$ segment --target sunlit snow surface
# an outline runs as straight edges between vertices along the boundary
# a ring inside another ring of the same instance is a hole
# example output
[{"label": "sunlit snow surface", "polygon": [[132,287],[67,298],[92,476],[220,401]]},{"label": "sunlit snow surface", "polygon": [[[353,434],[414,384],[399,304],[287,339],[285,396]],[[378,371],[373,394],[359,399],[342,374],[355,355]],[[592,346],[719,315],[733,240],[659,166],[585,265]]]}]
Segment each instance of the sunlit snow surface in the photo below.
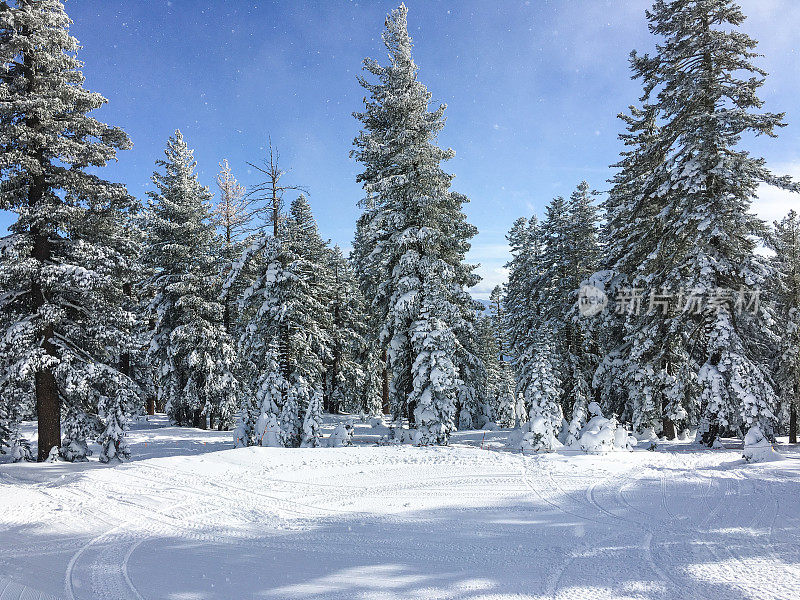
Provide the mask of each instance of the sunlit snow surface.
[{"label": "sunlit snow surface", "polygon": [[321,449],[230,449],[230,433],[169,428],[158,416],[130,433],[134,461],[110,468],[99,464],[0,465],[0,598],[135,599],[457,599],[588,598],[753,599],[800,598],[800,449],[782,446],[786,461],[745,465],[738,449],[703,451],[686,443],[663,444],[656,452],[641,450],[594,456],[566,452],[532,456],[504,450],[505,432],[458,432],[449,448],[428,448],[375,446],[385,429],[357,424],[356,447]]}]

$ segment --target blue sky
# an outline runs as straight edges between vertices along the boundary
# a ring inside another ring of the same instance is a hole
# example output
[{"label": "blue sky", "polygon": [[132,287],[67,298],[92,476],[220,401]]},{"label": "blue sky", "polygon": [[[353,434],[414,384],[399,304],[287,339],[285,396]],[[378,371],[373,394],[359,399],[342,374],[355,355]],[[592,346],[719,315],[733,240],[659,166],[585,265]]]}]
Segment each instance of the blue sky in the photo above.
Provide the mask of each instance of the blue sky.
[{"label": "blue sky", "polygon": [[[352,238],[361,191],[354,179],[360,167],[348,156],[359,125],[350,114],[361,107],[363,92],[356,81],[363,57],[386,58],[380,39],[384,18],[396,2],[299,2],[173,0],[169,1],[69,0],[65,5],[74,23],[72,30],[81,43],[88,88],[106,95],[110,103],[95,113],[98,118],[127,130],[135,145],[104,171],[108,178],[122,182],[139,198],[152,188],[149,177],[169,135],[179,127],[195,150],[201,181],[212,188],[219,161],[227,157],[239,181],[248,186],[260,180],[245,163],[262,161],[268,134],[279,149],[291,182],[306,186],[323,234],[347,249]],[[515,218],[537,212],[555,195],[567,195],[582,178],[601,191],[619,152],[617,114],[639,98],[640,84],[630,80],[627,60],[631,49],[648,50],[654,45],[643,13],[651,2],[636,0],[471,1],[445,2],[408,0],[410,29],[421,76],[436,102],[447,102],[447,124],[439,142],[457,152],[446,168],[456,175],[454,188],[472,198],[466,212],[479,231],[470,256],[486,279],[474,292],[483,297],[503,276],[502,264],[508,259],[504,236]],[[800,44],[796,41],[800,4],[795,0],[744,0],[745,30],[760,41],[761,65],[771,74],[761,94],[769,111],[786,111],[788,124],[777,140],[748,140],[749,148],[765,157],[776,171],[800,174]],[[783,194],[765,190],[756,208],[766,218],[774,219],[798,201]],[[0,215],[0,232],[11,222],[11,215]]]}]

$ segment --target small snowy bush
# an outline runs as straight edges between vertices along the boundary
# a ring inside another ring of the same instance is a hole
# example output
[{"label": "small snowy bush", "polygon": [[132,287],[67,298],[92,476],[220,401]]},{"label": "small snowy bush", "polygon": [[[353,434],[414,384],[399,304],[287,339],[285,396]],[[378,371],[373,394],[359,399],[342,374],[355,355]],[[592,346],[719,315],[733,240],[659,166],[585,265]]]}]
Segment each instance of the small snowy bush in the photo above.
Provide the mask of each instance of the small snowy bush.
[{"label": "small snowy bush", "polygon": [[537,451],[549,451],[560,448],[562,445],[557,438],[553,430],[550,422],[541,415],[532,419],[529,424],[528,430],[522,437],[519,443],[519,449]]},{"label": "small snowy bush", "polygon": [[581,431],[578,446],[587,453],[602,453],[614,450],[630,450],[637,444],[637,440],[618,424],[616,418],[605,418],[600,407],[595,401],[588,405],[588,412],[592,417]]},{"label": "small snowy bush", "polygon": [[354,432],[353,422],[348,420],[347,422],[340,422],[336,427],[328,440],[329,447],[340,447],[351,446]]},{"label": "small snowy bush", "polygon": [[264,447],[283,447],[282,432],[278,418],[274,413],[267,413],[259,416],[255,429],[255,444]]},{"label": "small snowy bush", "polygon": [[743,458],[748,462],[763,462],[776,460],[780,460],[784,457],[774,450],[772,444],[758,424],[754,424],[749,430],[744,439],[744,449]]},{"label": "small snowy bush", "polygon": [[303,432],[302,447],[316,447],[320,446],[322,435],[321,431],[322,423],[322,394],[320,390],[315,390],[307,407],[303,425]]},{"label": "small snowy bush", "polygon": [[53,446],[50,451],[46,460],[46,462],[51,463],[59,462],[60,456],[59,447]]}]

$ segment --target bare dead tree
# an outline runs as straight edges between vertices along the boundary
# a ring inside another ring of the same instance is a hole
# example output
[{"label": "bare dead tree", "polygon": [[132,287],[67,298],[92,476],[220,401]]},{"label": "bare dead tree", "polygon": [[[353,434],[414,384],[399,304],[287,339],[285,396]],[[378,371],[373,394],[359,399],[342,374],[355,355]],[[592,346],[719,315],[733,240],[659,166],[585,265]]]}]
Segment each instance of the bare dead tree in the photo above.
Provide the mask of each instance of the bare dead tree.
[{"label": "bare dead tree", "polygon": [[284,205],[283,196],[288,191],[298,191],[310,195],[305,187],[297,185],[286,185],[281,183],[281,178],[289,172],[279,167],[279,151],[272,145],[270,137],[268,147],[268,155],[262,166],[251,163],[247,163],[259,172],[266,176],[266,180],[252,187],[247,198],[253,203],[252,214],[261,218],[262,222],[272,224],[273,230],[273,235],[277,238],[280,232],[280,224]]}]

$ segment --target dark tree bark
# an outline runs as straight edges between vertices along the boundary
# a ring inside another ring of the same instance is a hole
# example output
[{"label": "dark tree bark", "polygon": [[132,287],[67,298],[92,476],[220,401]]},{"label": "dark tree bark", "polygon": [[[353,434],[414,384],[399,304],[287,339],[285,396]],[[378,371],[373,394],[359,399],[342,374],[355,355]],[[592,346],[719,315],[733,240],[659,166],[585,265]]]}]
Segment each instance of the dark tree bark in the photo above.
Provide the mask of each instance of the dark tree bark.
[{"label": "dark tree bark", "polygon": [[[58,391],[54,375],[51,369],[44,369],[36,372],[35,377],[35,388],[38,425],[38,449],[37,460],[41,462],[47,459],[52,448],[59,447],[61,443],[60,406]],[[54,348],[49,339],[52,334],[52,327],[46,327],[44,334],[45,340],[43,344],[46,354],[54,355]]]},{"label": "dark tree bark", "polygon": [[789,433],[789,443],[796,444],[797,442],[797,407],[794,401],[790,405]]},{"label": "dark tree bark", "polygon": [[676,432],[675,423],[669,418],[665,416],[662,420],[662,435],[668,440],[674,440],[676,437]]},{"label": "dark tree bark", "polygon": [[[35,373],[35,389],[38,429],[38,449],[37,460],[41,462],[47,459],[52,448],[60,446],[61,440],[60,413],[60,401],[55,377],[51,369],[44,368]],[[35,225],[31,231],[34,241],[33,258],[42,266],[51,260],[51,247],[47,232],[40,231]],[[28,192],[29,205],[33,207],[41,202],[44,197],[46,183],[43,175],[35,175]],[[46,299],[40,283],[36,280],[32,283],[31,292],[33,313],[37,312],[44,306]],[[52,325],[46,324],[41,332],[42,346],[48,356],[56,356],[55,348],[51,339],[54,333]],[[39,164],[45,163],[42,154],[38,153]]]},{"label": "dark tree bark", "polygon": [[387,350],[384,348],[382,352],[382,358],[384,366],[382,373],[382,408],[385,415],[391,414],[391,408],[389,400],[389,376],[387,364],[388,358]]}]

